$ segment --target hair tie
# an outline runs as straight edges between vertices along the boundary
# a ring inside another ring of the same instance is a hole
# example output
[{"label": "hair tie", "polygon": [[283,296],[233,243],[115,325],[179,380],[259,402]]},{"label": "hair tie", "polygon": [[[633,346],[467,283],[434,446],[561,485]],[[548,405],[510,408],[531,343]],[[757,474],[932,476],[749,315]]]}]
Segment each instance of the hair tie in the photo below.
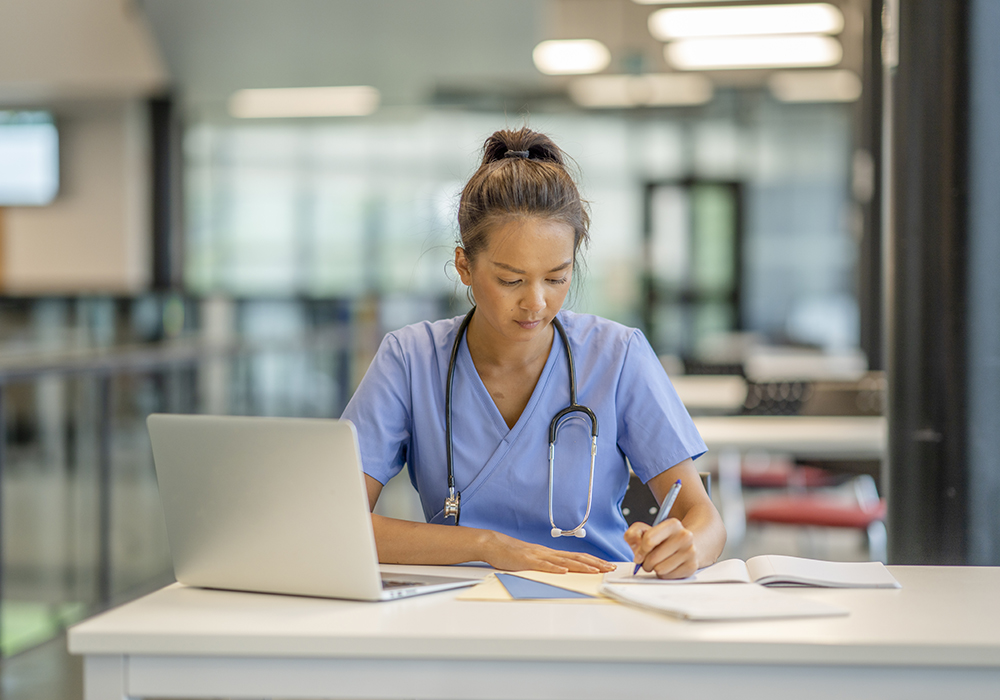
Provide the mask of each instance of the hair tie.
[{"label": "hair tie", "polygon": [[529,151],[525,150],[507,150],[504,155],[504,158],[521,158],[528,159],[529,155]]}]

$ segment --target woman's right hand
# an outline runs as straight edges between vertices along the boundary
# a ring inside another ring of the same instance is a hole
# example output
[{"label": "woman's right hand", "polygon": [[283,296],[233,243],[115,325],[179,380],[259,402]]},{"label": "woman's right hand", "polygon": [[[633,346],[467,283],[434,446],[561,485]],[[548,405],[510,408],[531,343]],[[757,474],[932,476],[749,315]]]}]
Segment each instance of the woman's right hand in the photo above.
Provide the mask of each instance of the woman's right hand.
[{"label": "woman's right hand", "polygon": [[496,569],[509,571],[530,570],[557,573],[579,572],[584,573],[605,573],[615,570],[615,565],[588,554],[558,550],[522,541],[494,531],[483,531],[488,533],[485,545],[484,560]]}]

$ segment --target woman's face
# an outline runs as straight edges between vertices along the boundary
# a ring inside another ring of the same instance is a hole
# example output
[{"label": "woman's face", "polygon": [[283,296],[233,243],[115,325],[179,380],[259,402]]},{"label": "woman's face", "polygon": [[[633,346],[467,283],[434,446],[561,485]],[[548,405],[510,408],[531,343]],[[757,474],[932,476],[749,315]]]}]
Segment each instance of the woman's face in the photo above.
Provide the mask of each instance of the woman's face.
[{"label": "woman's face", "polygon": [[487,245],[470,264],[462,248],[457,248],[455,263],[463,283],[471,287],[477,305],[476,322],[488,324],[483,328],[513,342],[528,342],[538,338],[548,327],[556,313],[560,310],[569,290],[573,270],[574,234],[572,227],[560,221],[541,218],[518,218],[498,225],[487,233]]}]

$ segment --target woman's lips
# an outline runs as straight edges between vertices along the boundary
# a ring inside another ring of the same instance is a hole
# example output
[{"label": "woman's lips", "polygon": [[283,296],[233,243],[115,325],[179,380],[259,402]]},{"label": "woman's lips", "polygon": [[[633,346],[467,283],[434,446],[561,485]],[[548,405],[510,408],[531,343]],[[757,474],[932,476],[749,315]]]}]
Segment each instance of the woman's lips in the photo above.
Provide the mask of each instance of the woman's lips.
[{"label": "woman's lips", "polygon": [[533,321],[516,321],[523,329],[530,330],[535,328],[541,324],[541,320],[537,320]]}]

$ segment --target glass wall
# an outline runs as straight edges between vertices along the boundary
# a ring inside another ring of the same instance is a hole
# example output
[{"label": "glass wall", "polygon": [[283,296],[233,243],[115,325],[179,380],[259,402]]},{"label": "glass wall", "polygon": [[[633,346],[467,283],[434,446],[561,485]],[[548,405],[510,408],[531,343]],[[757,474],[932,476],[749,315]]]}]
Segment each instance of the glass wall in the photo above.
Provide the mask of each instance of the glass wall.
[{"label": "glass wall", "polygon": [[[144,419],[152,411],[338,417],[385,331],[410,322],[458,313],[466,302],[452,266],[458,192],[477,165],[482,140],[499,126],[520,127],[522,119],[486,112],[432,110],[400,118],[246,124],[194,122],[186,132],[186,279],[190,296],[0,299],[0,391],[3,607],[0,616],[3,652],[7,655],[50,637],[59,627],[114,601],[170,579],[170,565]],[[760,94],[720,94],[707,112],[533,113],[529,126],[550,134],[574,160],[593,215],[592,244],[570,306],[644,328],[658,351],[694,356],[718,334],[738,330],[836,348],[857,344],[854,247],[846,214],[851,141],[849,105],[781,105]],[[163,352],[151,359],[124,346],[165,342]]]},{"label": "glass wall", "polygon": [[353,387],[354,357],[369,354],[365,339],[374,337],[372,316],[363,305],[332,300],[260,299],[222,300],[150,295],[131,298],[90,297],[0,299],[0,619],[0,652],[6,657],[50,639],[68,624],[172,580],[171,565],[145,419],[152,412],[331,417],[340,415]]},{"label": "glass wall", "polygon": [[[651,330],[658,350],[692,354],[707,335],[739,329],[826,346],[856,346],[858,331],[854,283],[855,249],[846,212],[851,151],[850,105],[782,105],[761,94],[734,93],[718,97],[709,112],[535,113],[528,120],[531,127],[549,133],[577,163],[583,192],[592,205],[593,241],[572,307]],[[260,124],[195,123],[186,140],[188,229],[187,282],[197,294],[260,294],[443,300],[443,314],[455,310],[458,282],[450,263],[457,234],[455,222],[459,189],[476,167],[483,139],[496,128],[521,126],[522,120],[496,113],[432,110],[408,118]],[[688,188],[692,182],[725,183],[730,189],[697,188],[673,215],[696,227],[682,236],[650,236],[649,188],[664,188],[652,207],[669,204],[671,187]],[[648,258],[657,261],[653,277],[697,280],[705,301],[693,317],[681,288],[661,294],[653,311],[644,284]],[[426,307],[391,319],[398,324],[424,317]],[[731,190],[739,189],[739,209]]]}]

